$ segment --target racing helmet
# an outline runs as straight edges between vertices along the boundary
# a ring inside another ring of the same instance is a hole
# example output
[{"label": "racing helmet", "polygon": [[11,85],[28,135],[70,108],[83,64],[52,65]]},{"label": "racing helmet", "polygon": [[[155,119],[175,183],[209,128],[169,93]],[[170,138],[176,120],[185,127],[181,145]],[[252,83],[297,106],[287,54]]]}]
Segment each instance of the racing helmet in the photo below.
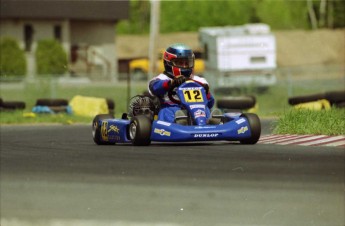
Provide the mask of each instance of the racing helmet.
[{"label": "racing helmet", "polygon": [[168,75],[169,76],[173,78],[173,77],[181,75],[185,76],[186,78],[190,78],[193,72],[194,66],[195,57],[193,52],[191,48],[188,46],[184,44],[180,43],[175,43],[177,44],[173,44],[166,49],[163,55],[163,60],[165,71]]}]

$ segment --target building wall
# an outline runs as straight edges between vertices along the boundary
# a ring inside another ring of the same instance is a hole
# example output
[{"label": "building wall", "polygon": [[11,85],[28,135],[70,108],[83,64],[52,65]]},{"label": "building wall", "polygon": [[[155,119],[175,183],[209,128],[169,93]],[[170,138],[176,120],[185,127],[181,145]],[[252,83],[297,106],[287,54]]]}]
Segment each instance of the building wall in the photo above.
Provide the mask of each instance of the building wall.
[{"label": "building wall", "polygon": [[[111,22],[80,21],[71,21],[70,25],[71,37],[71,45],[73,46],[77,45],[81,48],[89,48],[88,55],[89,60],[97,66],[103,67],[103,71],[100,72],[102,76],[110,77],[112,79],[116,79],[118,68],[117,63],[115,41],[115,23]],[[96,51],[96,55],[91,54]]]},{"label": "building wall", "polygon": [[0,34],[2,37],[7,36],[13,37],[13,38],[17,39],[19,43],[21,48],[25,49],[25,29],[25,25],[31,25],[33,29],[32,43],[32,47],[30,52],[34,52],[37,46],[37,41],[44,39],[54,39],[54,26],[61,26],[61,32],[62,36],[61,38],[61,42],[66,51],[69,51],[69,28],[68,21],[58,20],[11,20],[3,19],[0,23]]},{"label": "building wall", "polygon": [[[0,36],[3,37],[9,36],[17,39],[22,49],[26,50],[26,53],[28,65],[28,75],[32,77],[35,75],[35,66],[34,55],[37,45],[37,41],[44,39],[54,39],[56,35],[56,30],[54,33],[54,27],[60,27],[60,40],[69,58],[71,55],[71,46],[77,46],[85,48],[88,48],[87,59],[95,68],[99,69],[95,71],[101,76],[111,78],[112,80],[116,79],[117,73],[117,65],[115,43],[115,23],[113,22],[76,21],[60,20],[25,20],[15,19],[17,20],[2,19],[0,22]],[[32,44],[30,50],[27,47],[25,39],[25,26],[29,24],[32,28]]]}]

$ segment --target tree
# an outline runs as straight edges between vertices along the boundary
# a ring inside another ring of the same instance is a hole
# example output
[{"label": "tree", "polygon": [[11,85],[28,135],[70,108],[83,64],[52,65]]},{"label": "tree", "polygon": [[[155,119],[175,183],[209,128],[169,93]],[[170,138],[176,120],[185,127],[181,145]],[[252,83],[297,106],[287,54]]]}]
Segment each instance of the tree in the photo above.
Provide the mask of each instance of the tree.
[{"label": "tree", "polygon": [[[219,0],[215,1],[199,0],[178,0],[174,1],[161,1],[160,19],[161,17],[160,33],[168,33],[184,31],[197,31],[201,27],[217,26],[238,25],[249,23],[255,23],[259,22],[268,24],[271,28],[276,30],[287,29],[305,29],[321,27],[336,28],[345,27],[345,0],[302,0],[298,1],[278,0]],[[147,34],[149,30],[150,1],[130,0],[130,19],[125,21],[121,21],[117,26],[118,33],[134,34]]]},{"label": "tree", "polygon": [[67,72],[67,55],[60,43],[56,40],[42,40],[38,42],[38,43],[35,55],[36,57],[37,74],[40,75],[61,75]]},{"label": "tree", "polygon": [[23,50],[21,50],[17,42],[14,38],[7,37],[0,40],[0,75],[1,77],[8,76],[25,76],[26,72],[26,60],[25,55]]}]

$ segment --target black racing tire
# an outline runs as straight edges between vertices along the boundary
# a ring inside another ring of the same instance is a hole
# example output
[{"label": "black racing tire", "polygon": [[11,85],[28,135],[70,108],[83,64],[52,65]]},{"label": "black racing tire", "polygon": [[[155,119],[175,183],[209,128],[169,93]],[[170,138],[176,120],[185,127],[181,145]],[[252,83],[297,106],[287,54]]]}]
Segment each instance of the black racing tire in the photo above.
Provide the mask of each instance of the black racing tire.
[{"label": "black racing tire", "polygon": [[256,103],[256,98],[253,96],[239,96],[237,97],[228,97],[220,99],[217,102],[217,108],[224,109],[248,109],[254,107]]},{"label": "black racing tire", "polygon": [[340,102],[335,104],[334,106],[338,108],[345,108],[345,100],[344,102]]},{"label": "black racing tire", "polygon": [[102,141],[101,138],[101,126],[99,123],[99,121],[109,119],[113,119],[114,117],[113,115],[109,114],[99,114],[94,117],[92,124],[92,134],[94,142],[98,145],[104,145],[115,144],[114,142],[110,142]]},{"label": "black racing tire", "polygon": [[326,92],[325,95],[325,99],[327,99],[332,105],[335,104],[343,102],[345,102],[345,91],[333,91],[329,92]]},{"label": "black racing tire", "polygon": [[240,141],[241,144],[256,144],[260,138],[261,132],[261,123],[259,118],[256,114],[250,113],[245,113],[241,115],[244,116],[249,122],[251,134],[251,136],[252,137],[241,140]]},{"label": "black racing tire", "polygon": [[308,95],[300,96],[296,96],[288,98],[288,103],[291,105],[295,105],[299,104],[304,103],[315,101],[322,100],[320,99],[325,99],[325,95],[324,93],[321,93],[317,94]]},{"label": "black racing tire", "polygon": [[0,109],[2,107],[3,103],[3,99],[1,97],[0,99]]},{"label": "black racing tire", "polygon": [[134,116],[131,121],[128,130],[129,134],[129,138],[131,139],[133,145],[138,146],[145,146],[150,145],[151,141],[150,137],[151,135],[151,131],[152,125],[151,120],[147,117],[143,115],[137,115],[139,116]]},{"label": "black racing tire", "polygon": [[1,104],[2,109],[7,110],[21,110],[25,109],[26,105],[25,102],[19,101],[2,101],[2,106]]},{"label": "black racing tire", "polygon": [[109,114],[111,114],[113,117],[115,114],[115,103],[112,99],[108,98],[106,98],[107,106],[108,106]]},{"label": "black racing tire", "polygon": [[68,100],[64,99],[60,99],[46,98],[40,98],[42,99],[37,99],[36,102],[36,106],[46,106],[50,107],[61,106],[67,106],[68,104]]}]

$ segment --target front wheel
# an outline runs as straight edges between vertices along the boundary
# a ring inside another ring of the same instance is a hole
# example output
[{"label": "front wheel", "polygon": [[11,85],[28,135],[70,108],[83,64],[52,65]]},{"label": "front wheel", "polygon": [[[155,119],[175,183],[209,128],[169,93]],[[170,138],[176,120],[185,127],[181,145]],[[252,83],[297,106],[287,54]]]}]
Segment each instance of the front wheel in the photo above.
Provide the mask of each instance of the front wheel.
[{"label": "front wheel", "polygon": [[259,117],[255,114],[251,113],[244,113],[243,116],[248,120],[250,128],[251,133],[251,137],[240,141],[241,144],[256,144],[258,141],[260,137],[261,133],[261,125]]},{"label": "front wheel", "polygon": [[147,117],[143,115],[140,115],[133,117],[129,126],[129,136],[131,140],[133,145],[140,146],[145,146],[150,145],[151,141],[150,138],[152,125],[151,124],[151,120]]},{"label": "front wheel", "polygon": [[92,134],[94,142],[99,145],[115,144],[116,143],[112,143],[105,141],[104,142],[101,138],[102,131],[101,130],[101,126],[100,122],[107,119],[112,119],[114,118],[113,115],[109,114],[99,114],[98,116],[97,114],[93,120],[92,127]]}]

